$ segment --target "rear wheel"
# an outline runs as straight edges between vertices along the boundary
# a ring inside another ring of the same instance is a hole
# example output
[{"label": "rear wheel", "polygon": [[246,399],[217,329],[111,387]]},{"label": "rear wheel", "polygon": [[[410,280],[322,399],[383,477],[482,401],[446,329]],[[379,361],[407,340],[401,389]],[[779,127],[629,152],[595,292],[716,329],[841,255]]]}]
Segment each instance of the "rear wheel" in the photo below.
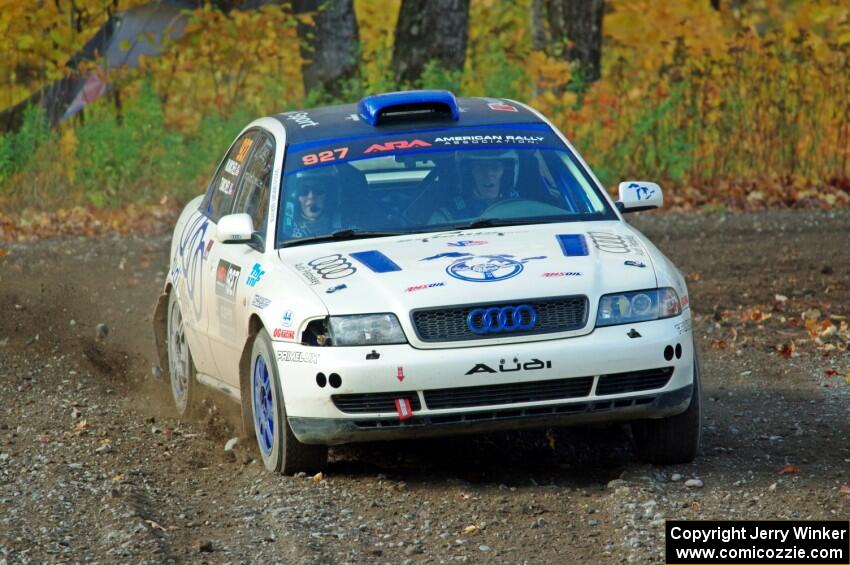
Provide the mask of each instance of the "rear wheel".
[{"label": "rear wheel", "polygon": [[632,423],[632,433],[636,448],[641,459],[649,463],[661,465],[688,463],[694,459],[698,451],[701,439],[701,384],[699,363],[695,353],[694,362],[694,375],[692,396],[688,408],[681,414],[665,418],[643,420]]},{"label": "rear wheel", "polygon": [[186,338],[184,325],[176,295],[176,289],[172,289],[169,295],[167,321],[169,377],[172,395],[178,415],[187,419],[194,415],[197,407],[198,384],[195,379],[195,368]]},{"label": "rear wheel", "polygon": [[301,471],[312,473],[321,470],[327,463],[327,447],[303,444],[296,439],[288,424],[278,371],[274,356],[270,338],[265,330],[261,330],[254,341],[251,358],[251,403],[255,433],[261,457],[267,469],[285,474],[292,474]]}]

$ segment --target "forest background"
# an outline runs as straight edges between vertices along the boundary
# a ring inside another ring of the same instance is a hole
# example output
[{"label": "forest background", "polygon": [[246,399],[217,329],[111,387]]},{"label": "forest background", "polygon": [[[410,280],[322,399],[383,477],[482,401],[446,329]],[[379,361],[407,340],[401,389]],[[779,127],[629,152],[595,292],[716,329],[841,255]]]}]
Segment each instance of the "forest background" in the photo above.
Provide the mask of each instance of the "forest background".
[{"label": "forest background", "polygon": [[[323,104],[355,101],[365,94],[409,88],[447,88],[459,95],[504,97],[528,102],[549,117],[572,141],[611,190],[624,179],[655,180],[664,186],[668,209],[714,211],[812,207],[847,208],[850,203],[850,3],[846,0],[429,0],[362,0],[271,2],[197,2],[184,10],[185,27],[179,39],[159,38],[160,56],[143,57],[138,68],[108,68],[96,55],[87,61],[75,56],[111,17],[147,2],[130,0],[0,0],[0,109],[20,104],[55,80],[97,72],[108,86],[107,94],[58,124],[39,104],[29,104],[0,136],[0,239],[22,239],[33,233],[138,229],[140,222],[166,222],[182,203],[203,190],[219,159],[240,129],[256,116]],[[564,26],[578,6],[572,17],[584,27]]]}]

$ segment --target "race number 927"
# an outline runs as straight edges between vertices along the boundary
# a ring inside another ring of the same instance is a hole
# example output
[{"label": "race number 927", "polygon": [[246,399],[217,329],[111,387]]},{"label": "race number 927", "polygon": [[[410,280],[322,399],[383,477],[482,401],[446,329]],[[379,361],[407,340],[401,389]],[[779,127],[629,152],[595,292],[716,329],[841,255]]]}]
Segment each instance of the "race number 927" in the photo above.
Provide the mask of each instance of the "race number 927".
[{"label": "race number 927", "polygon": [[302,163],[307,166],[325,162],[331,162],[337,160],[344,159],[348,152],[348,147],[343,147],[330,150],[323,151],[316,153],[304,155],[302,158]]}]

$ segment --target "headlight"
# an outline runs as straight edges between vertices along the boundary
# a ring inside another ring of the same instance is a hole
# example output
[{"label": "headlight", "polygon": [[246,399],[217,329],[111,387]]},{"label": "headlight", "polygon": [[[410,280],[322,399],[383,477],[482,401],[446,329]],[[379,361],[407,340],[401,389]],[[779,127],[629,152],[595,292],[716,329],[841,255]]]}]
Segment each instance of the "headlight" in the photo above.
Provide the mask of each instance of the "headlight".
[{"label": "headlight", "polygon": [[673,288],[662,288],[605,295],[600,298],[596,327],[633,323],[666,318],[681,314],[681,307],[678,295]]},{"label": "headlight", "polygon": [[406,339],[399,322],[394,314],[389,313],[385,314],[374,314],[339,316],[330,316],[329,321],[329,345],[340,346],[385,345],[406,343]]}]

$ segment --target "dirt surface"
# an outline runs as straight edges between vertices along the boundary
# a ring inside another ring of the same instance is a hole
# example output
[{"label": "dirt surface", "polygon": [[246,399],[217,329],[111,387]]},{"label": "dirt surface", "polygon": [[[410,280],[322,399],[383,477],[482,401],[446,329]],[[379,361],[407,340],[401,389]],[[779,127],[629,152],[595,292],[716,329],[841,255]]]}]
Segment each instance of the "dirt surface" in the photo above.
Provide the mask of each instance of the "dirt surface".
[{"label": "dirt surface", "polygon": [[54,240],[9,247],[0,268],[0,562],[86,561],[124,562],[451,563],[662,563],[664,519],[850,519],[850,497],[840,487],[850,484],[850,359],[846,319],[850,314],[850,213],[799,212],[750,215],[647,215],[635,221],[688,276],[704,378],[705,430],[702,452],[694,464],[660,468],[635,463],[626,428],[582,428],[416,442],[399,442],[332,449],[330,465],[322,477],[284,477],[266,473],[246,439],[228,453],[223,446],[236,432],[234,404],[223,398],[209,398],[203,419],[187,423],[175,419],[165,387],[153,372],[152,308],[167,266],[168,236]]}]

